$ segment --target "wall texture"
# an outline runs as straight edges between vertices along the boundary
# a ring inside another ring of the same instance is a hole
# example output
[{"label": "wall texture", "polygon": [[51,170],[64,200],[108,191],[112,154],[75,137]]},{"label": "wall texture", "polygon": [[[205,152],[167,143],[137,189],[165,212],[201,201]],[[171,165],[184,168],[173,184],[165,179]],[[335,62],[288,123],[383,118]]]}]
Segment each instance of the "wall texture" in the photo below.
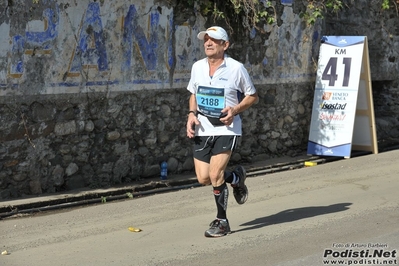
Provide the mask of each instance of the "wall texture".
[{"label": "wall texture", "polygon": [[[27,0],[0,2],[0,198],[14,198],[86,187],[94,188],[110,186],[159,175],[159,162],[167,159],[170,173],[193,171],[191,144],[185,134],[188,93],[186,89],[192,63],[204,56],[201,43],[196,38],[197,33],[213,23],[176,1],[106,0],[98,1],[78,0],[42,0],[37,4]],[[293,155],[305,152],[312,106],[315,70],[320,37],[325,32],[331,35],[369,35],[373,82],[378,85],[376,97],[378,120],[378,138],[397,136],[391,129],[391,120],[398,124],[395,98],[398,85],[398,46],[397,17],[395,12],[387,12],[389,25],[379,23],[378,3],[374,3],[375,13],[368,14],[365,9],[354,7],[360,15],[351,18],[349,11],[342,16],[356,26],[353,31],[345,30],[345,25],[329,18],[324,25],[308,26],[298,16],[305,7],[302,1],[276,1],[277,24],[264,26],[265,35],[255,31],[232,35],[233,45],[229,51],[230,55],[244,63],[255,83],[260,95],[260,103],[242,114],[245,128],[239,148],[232,158],[233,162],[260,160],[283,155]],[[370,23],[373,27],[363,28],[364,23]],[[384,29],[392,30],[389,35]]]}]

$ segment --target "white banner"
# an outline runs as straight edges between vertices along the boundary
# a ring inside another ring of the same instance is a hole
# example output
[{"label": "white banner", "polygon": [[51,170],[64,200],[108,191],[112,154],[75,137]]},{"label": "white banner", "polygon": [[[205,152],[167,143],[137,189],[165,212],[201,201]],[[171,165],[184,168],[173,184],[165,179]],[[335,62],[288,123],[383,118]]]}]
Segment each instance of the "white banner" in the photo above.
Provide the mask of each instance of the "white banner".
[{"label": "white banner", "polygon": [[319,58],[311,122],[309,135],[308,150],[308,154],[319,155],[348,157],[351,155],[352,139],[356,114],[356,110],[360,77],[362,68],[363,52],[366,38],[363,36],[325,36],[322,41]]}]

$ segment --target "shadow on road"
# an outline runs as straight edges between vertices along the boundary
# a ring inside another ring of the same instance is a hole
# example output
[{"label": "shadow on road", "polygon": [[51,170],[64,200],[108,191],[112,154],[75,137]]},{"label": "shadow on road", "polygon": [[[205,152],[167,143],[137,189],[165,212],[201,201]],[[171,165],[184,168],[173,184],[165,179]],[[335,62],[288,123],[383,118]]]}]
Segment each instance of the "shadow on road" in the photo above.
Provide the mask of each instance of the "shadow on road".
[{"label": "shadow on road", "polygon": [[332,213],[344,211],[349,209],[349,206],[353,203],[340,203],[327,206],[322,206],[308,207],[292,209],[285,210],[275,214],[269,216],[258,218],[254,220],[240,225],[241,226],[251,226],[237,230],[235,230],[234,233],[237,232],[256,229],[275,224],[290,222],[306,218]]}]

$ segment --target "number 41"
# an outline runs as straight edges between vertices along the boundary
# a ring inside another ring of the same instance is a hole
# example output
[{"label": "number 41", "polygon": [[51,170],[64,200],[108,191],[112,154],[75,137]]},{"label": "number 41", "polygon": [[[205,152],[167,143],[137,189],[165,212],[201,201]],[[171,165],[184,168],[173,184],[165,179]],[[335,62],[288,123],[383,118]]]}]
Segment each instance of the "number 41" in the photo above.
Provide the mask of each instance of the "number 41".
[{"label": "number 41", "polygon": [[[328,63],[327,64],[325,69],[322,75],[322,80],[328,80],[329,82],[329,86],[334,86],[335,82],[338,78],[337,71],[337,62],[338,58],[336,57],[331,57]],[[344,77],[342,87],[347,87],[349,83],[350,74],[351,62],[351,58],[343,58],[343,63],[345,66],[344,73]]]}]

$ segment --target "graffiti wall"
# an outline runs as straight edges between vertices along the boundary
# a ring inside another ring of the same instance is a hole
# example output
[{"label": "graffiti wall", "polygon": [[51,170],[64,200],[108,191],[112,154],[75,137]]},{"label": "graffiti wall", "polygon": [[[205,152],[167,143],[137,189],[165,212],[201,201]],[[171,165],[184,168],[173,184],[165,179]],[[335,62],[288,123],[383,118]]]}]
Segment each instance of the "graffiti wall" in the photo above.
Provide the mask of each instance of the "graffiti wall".
[{"label": "graffiti wall", "polygon": [[[3,3],[2,18],[0,22],[0,95],[17,95],[75,93],[95,91],[128,91],[132,90],[181,88],[187,85],[191,65],[203,56],[202,45],[196,38],[197,33],[205,28],[205,19],[200,16],[196,17],[195,22],[175,24],[173,7],[151,1],[126,1],[120,0],[106,1],[94,1],[50,0],[36,1],[25,0]],[[268,39],[260,38],[255,29],[249,38],[262,41],[255,52],[250,52],[250,47],[243,47],[240,57],[257,83],[268,83],[298,81],[306,81],[313,75],[312,62],[312,53],[318,43],[318,33],[299,23],[291,23],[298,19],[291,7],[292,1],[282,0],[281,4],[285,7],[282,16],[285,23],[279,27],[265,26],[265,30],[268,34]],[[265,67],[271,70],[265,72]]]}]

